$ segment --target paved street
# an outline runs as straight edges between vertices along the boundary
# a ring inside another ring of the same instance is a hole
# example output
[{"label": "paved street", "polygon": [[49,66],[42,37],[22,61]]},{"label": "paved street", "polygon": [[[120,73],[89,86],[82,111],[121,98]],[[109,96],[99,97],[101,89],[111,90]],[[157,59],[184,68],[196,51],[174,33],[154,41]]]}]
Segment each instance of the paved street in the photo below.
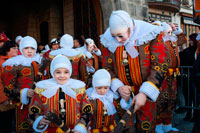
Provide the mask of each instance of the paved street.
[{"label": "paved street", "polygon": [[173,117],[173,126],[180,130],[180,133],[191,133],[194,123],[194,122],[185,121],[183,120],[186,114],[186,113],[181,114],[177,114],[175,113]]}]

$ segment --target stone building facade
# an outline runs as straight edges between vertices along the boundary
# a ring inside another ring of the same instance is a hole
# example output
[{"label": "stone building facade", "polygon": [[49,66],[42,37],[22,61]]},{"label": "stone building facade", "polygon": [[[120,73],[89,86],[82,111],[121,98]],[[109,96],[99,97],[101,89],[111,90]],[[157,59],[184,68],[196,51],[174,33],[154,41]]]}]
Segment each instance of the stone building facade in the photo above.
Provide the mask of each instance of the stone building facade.
[{"label": "stone building facade", "polygon": [[2,2],[2,5],[6,5],[0,8],[0,11],[4,13],[0,15],[0,32],[5,32],[11,39],[15,39],[17,35],[27,36],[25,35],[33,36],[39,42],[48,43],[52,38],[56,37],[60,34],[70,34],[76,38],[80,39],[80,35],[84,35],[86,37],[90,37],[94,39],[97,44],[99,41],[99,35],[103,33],[108,26],[109,16],[113,10],[124,10],[129,12],[133,18],[143,20],[147,20],[148,16],[148,4],[146,0],[28,0],[30,1],[24,0],[16,1],[8,0]]}]

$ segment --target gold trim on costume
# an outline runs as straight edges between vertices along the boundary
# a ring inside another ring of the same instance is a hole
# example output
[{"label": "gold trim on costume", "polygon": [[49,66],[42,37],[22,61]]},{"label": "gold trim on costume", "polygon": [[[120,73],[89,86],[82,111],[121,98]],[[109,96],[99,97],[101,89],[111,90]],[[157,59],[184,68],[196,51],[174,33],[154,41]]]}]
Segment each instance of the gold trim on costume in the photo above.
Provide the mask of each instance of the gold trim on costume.
[{"label": "gold trim on costume", "polygon": [[159,90],[157,86],[152,82],[150,81],[145,81],[147,82],[154,86],[157,90]]}]

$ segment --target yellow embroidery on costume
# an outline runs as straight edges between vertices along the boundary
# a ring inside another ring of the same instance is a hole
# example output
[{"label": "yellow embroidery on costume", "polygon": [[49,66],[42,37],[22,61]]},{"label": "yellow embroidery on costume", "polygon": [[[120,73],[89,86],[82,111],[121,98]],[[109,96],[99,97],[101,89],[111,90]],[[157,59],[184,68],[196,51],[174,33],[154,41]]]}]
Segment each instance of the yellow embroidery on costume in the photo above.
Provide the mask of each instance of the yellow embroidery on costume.
[{"label": "yellow embroidery on costume", "polygon": [[149,49],[150,45],[148,45],[150,44],[146,45],[144,49],[145,53],[145,54],[149,54],[150,50]]},{"label": "yellow embroidery on costume", "polygon": [[92,109],[92,106],[90,104],[86,104],[82,109],[82,112],[87,113],[91,113]]},{"label": "yellow embroidery on costume", "polygon": [[154,69],[158,71],[160,70],[160,67],[159,66],[155,66],[155,68]]},{"label": "yellow embroidery on costume", "polygon": [[162,65],[162,69],[160,69],[164,72],[167,72],[168,68],[168,64],[164,63]]},{"label": "yellow embroidery on costume", "polygon": [[76,119],[80,119],[80,115],[79,112],[76,116]]},{"label": "yellow embroidery on costume", "polygon": [[108,63],[112,63],[112,59],[110,57],[108,60]]},{"label": "yellow embroidery on costume", "polygon": [[9,89],[12,89],[13,87],[12,83],[11,85],[10,83],[8,86]]},{"label": "yellow embroidery on costume", "polygon": [[23,68],[25,69],[21,69],[23,70],[21,71],[23,76],[26,76],[31,75],[31,69],[29,68]]},{"label": "yellow embroidery on costume", "polygon": [[85,86],[84,88],[74,89],[72,88],[73,91],[77,93],[75,94],[84,94],[85,92]]},{"label": "yellow embroidery on costume", "polygon": [[149,130],[151,127],[151,123],[149,121],[145,121],[141,123],[141,128],[144,130]]},{"label": "yellow embroidery on costume", "polygon": [[155,56],[153,55],[151,55],[151,60],[154,60],[155,58]]},{"label": "yellow embroidery on costume", "polygon": [[36,93],[39,94],[40,94],[44,91],[46,90],[44,89],[43,89],[36,87],[35,90]]},{"label": "yellow embroidery on costume", "polygon": [[6,65],[5,70],[10,71],[14,68],[11,66],[7,66]]},{"label": "yellow embroidery on costume", "polygon": [[38,107],[34,105],[29,108],[30,112],[30,114],[34,114],[42,112],[40,111],[42,110]]}]

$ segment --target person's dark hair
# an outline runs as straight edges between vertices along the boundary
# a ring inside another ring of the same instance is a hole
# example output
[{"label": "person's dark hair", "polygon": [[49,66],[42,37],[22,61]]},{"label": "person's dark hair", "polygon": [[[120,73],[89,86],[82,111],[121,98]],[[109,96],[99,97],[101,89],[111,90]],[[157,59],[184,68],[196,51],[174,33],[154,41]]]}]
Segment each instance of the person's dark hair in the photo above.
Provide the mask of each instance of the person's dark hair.
[{"label": "person's dark hair", "polygon": [[189,40],[190,38],[193,42],[193,46],[197,46],[197,42],[196,38],[198,34],[196,33],[191,33],[193,34],[189,35]]},{"label": "person's dark hair", "polygon": [[6,41],[3,45],[0,51],[0,55],[6,56],[8,54],[6,53],[10,51],[10,48],[15,47],[17,46],[18,48],[18,44],[14,41]]}]

